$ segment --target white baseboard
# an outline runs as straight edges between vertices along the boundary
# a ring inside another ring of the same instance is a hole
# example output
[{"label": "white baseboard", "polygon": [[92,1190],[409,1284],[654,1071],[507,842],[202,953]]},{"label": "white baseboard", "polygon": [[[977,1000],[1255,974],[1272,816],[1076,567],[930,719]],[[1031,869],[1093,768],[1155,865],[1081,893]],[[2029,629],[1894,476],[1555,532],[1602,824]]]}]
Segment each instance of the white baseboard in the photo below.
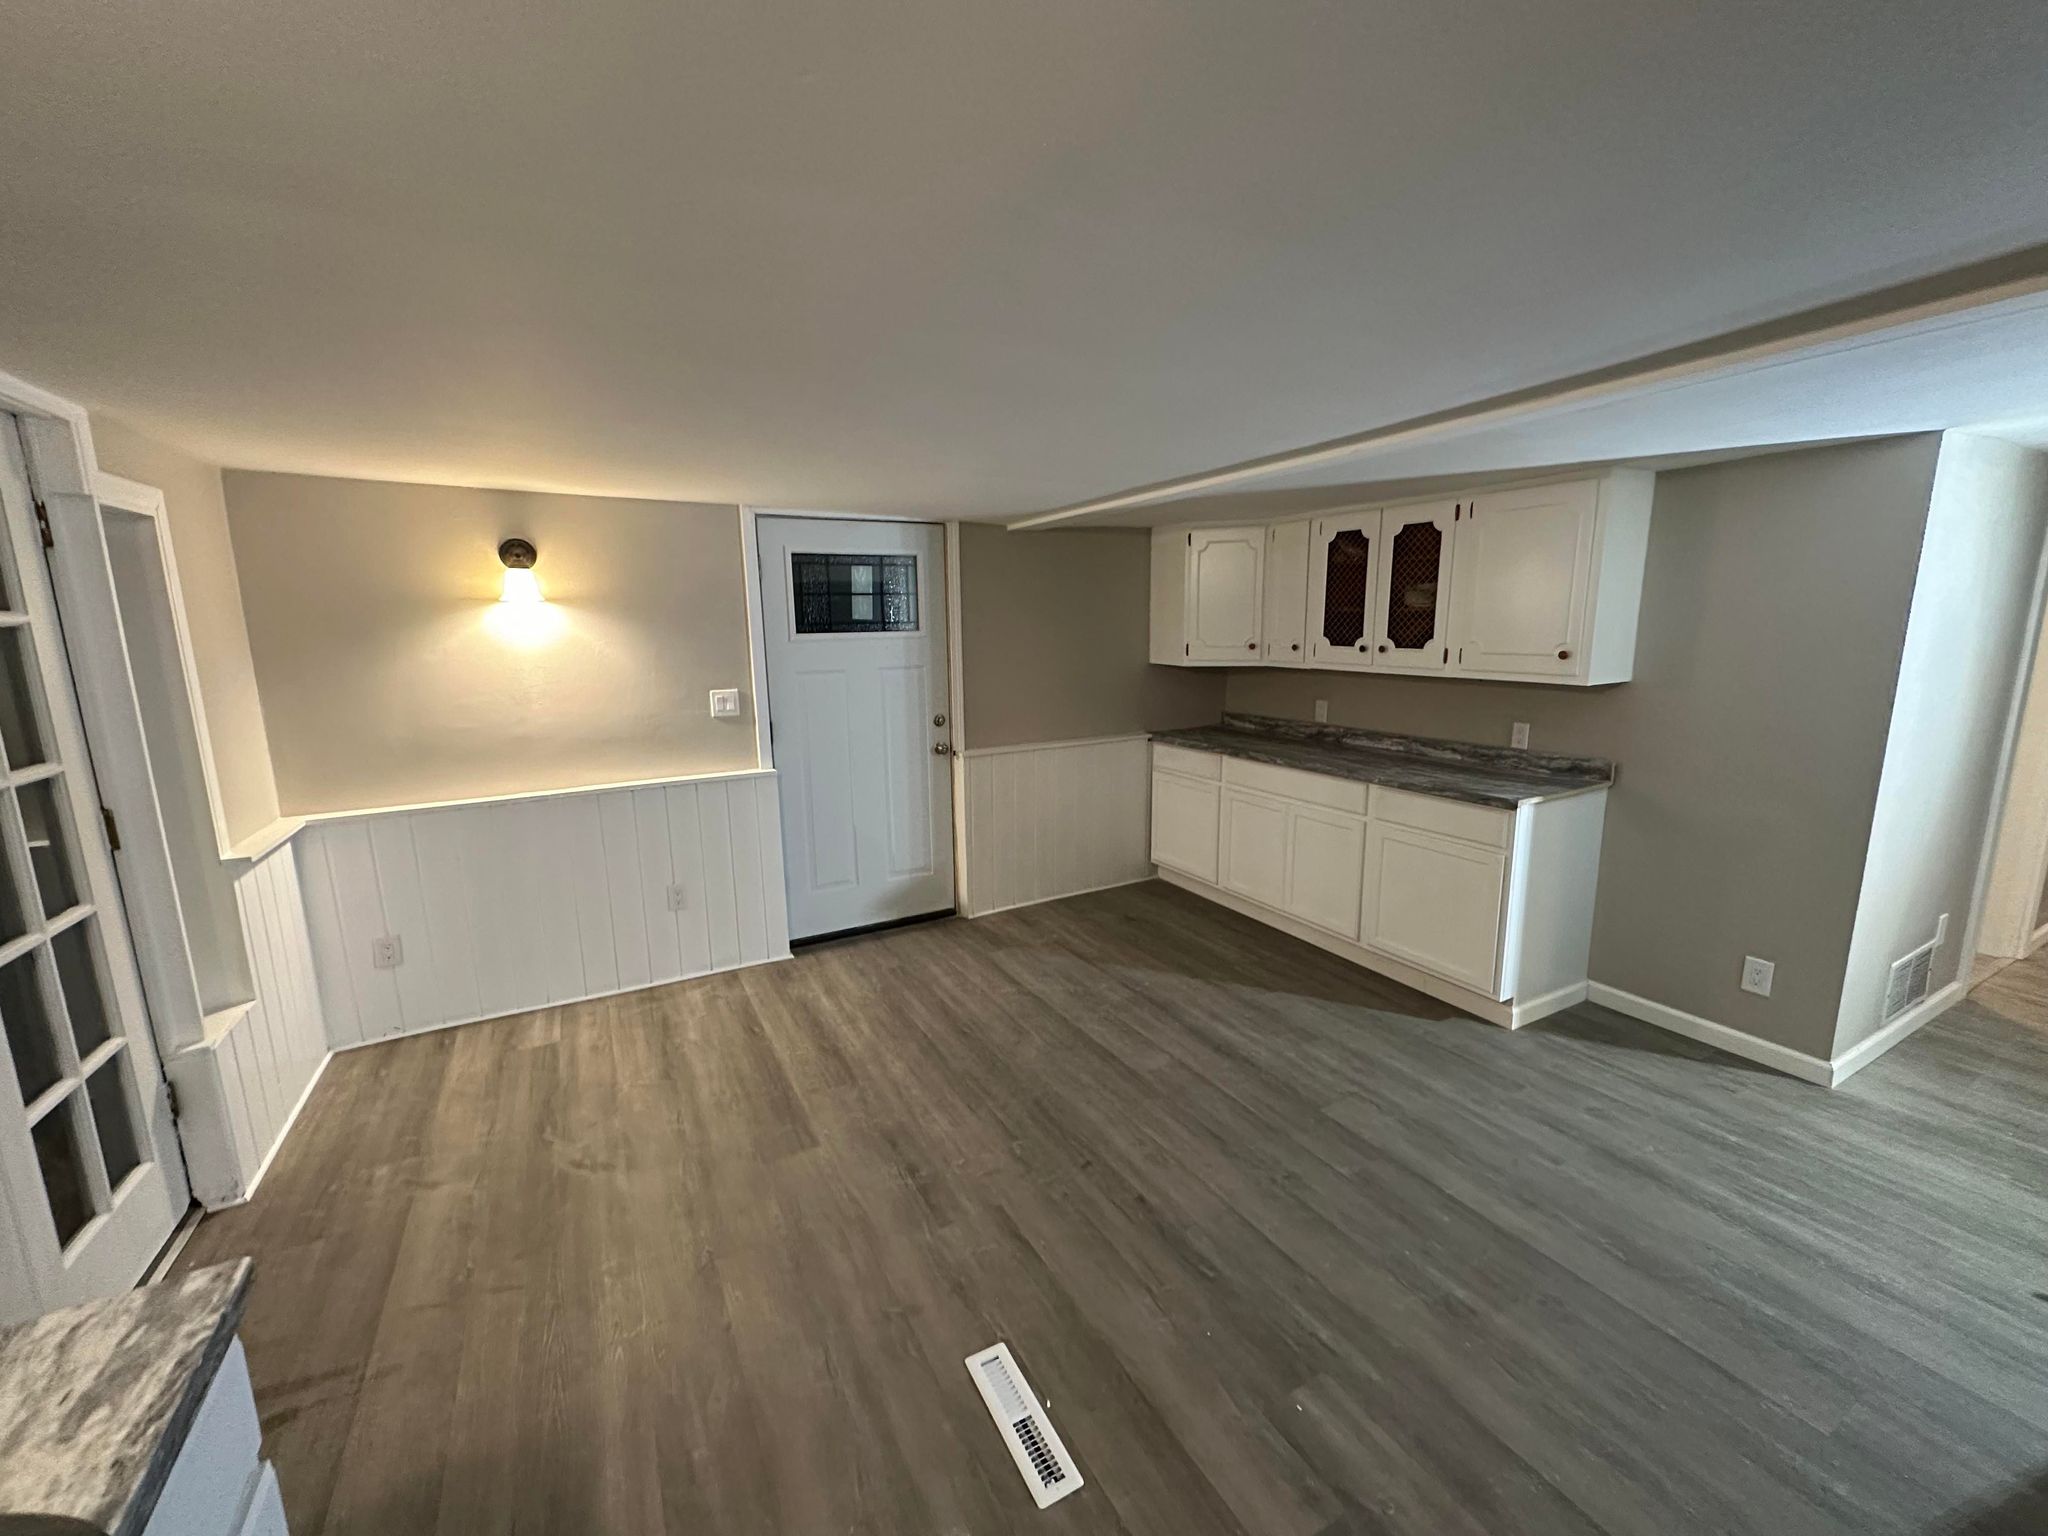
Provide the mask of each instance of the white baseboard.
[{"label": "white baseboard", "polygon": [[1148,870],[1146,874],[1117,879],[1101,884],[1055,894],[1031,897],[1000,906],[962,915],[977,919],[1068,898],[1145,882],[1155,877],[1153,872]]},{"label": "white baseboard", "polygon": [[1677,1008],[1596,981],[1588,983],[1587,1000],[1643,1022],[1820,1086],[1832,1086],[1836,1080],[1833,1064],[1828,1060],[1770,1042]]},{"label": "white baseboard", "polygon": [[329,1050],[320,1060],[282,1124],[247,1188],[239,1198],[228,1202],[221,1209],[244,1203],[253,1197],[332,1059],[335,1052]]},{"label": "white baseboard", "polygon": [[1587,1000],[1590,983],[1581,981],[1531,999],[1514,1001],[1511,1028],[1520,1028],[1558,1013]]},{"label": "white baseboard", "polygon": [[1894,1021],[1833,1059],[1832,1085],[1838,1085],[1854,1073],[1888,1051],[1965,996],[1969,990],[1968,976],[1963,976],[1934,993]]}]

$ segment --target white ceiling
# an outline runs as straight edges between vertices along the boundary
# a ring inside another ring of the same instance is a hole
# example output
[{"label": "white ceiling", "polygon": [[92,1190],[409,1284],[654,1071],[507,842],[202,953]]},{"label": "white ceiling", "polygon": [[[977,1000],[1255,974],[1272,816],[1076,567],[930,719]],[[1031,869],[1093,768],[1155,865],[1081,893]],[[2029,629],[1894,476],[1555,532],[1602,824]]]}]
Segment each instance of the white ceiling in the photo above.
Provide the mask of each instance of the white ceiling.
[{"label": "white ceiling", "polygon": [[1007,517],[1341,436],[1610,364],[2048,240],[2048,35],[2037,0],[1523,0],[1262,0],[894,0],[549,0],[514,8],[472,0],[369,0],[319,8],[253,0],[162,0],[146,7],[11,0],[0,48],[0,365],[229,464],[324,473],[927,514]]}]

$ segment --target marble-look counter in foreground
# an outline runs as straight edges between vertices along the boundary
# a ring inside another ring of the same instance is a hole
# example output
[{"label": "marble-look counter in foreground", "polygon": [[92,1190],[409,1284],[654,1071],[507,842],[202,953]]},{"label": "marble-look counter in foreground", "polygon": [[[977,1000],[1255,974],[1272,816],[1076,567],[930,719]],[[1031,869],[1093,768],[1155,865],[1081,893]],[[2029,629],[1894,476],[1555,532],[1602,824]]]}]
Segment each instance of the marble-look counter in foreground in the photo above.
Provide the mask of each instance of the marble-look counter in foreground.
[{"label": "marble-look counter in foreground", "polygon": [[107,1536],[133,1536],[145,1527],[200,1406],[234,1339],[246,1302],[252,1266],[245,1259],[52,1314],[0,1332],[0,1534],[41,1529],[103,1532]]}]

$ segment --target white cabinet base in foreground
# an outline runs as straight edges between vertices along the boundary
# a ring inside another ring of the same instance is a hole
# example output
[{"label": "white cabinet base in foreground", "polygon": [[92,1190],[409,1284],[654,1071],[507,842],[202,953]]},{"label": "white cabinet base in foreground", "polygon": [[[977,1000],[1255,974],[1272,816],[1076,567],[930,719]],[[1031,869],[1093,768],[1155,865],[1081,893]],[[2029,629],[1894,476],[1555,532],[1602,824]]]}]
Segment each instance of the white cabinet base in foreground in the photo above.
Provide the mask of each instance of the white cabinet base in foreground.
[{"label": "white cabinet base in foreground", "polygon": [[1485,1022],[1515,1030],[1587,1000],[1588,983],[1582,979],[1539,996],[1500,1001],[1385,955],[1341,939],[1322,929],[1208,883],[1161,866],[1159,877],[1168,883],[1197,894],[1453,1006]]}]

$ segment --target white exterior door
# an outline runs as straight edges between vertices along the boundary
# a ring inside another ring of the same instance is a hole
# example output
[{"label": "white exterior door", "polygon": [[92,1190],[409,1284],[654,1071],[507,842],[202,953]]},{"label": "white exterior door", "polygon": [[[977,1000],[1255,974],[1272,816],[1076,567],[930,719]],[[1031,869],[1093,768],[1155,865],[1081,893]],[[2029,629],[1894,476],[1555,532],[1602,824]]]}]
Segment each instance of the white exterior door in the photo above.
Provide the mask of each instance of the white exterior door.
[{"label": "white exterior door", "polygon": [[1441,672],[1450,661],[1449,623],[1454,537],[1462,523],[1462,504],[1446,502],[1385,510],[1381,525],[1383,577],[1379,584],[1374,630],[1375,665],[1397,670]]},{"label": "white exterior door", "polygon": [[1529,676],[1574,676],[1584,665],[1578,656],[1589,603],[1598,484],[1584,481],[1477,496],[1458,525],[1454,560],[1454,657],[1462,670]]},{"label": "white exterior door", "polygon": [[1367,668],[1373,664],[1372,637],[1380,561],[1381,510],[1372,507],[1331,514],[1316,521],[1311,536],[1309,582],[1309,655],[1313,666],[1338,668]]},{"label": "white exterior door", "polygon": [[771,733],[780,786],[791,937],[808,938],[943,912],[953,908],[952,784],[943,528],[929,523],[763,517],[758,522]]},{"label": "white exterior door", "polygon": [[17,422],[0,417],[0,789],[0,1127],[0,1323],[119,1291],[137,1283],[191,1201],[148,1021],[42,551]]},{"label": "white exterior door", "polygon": [[1253,527],[1229,529],[1197,529],[1190,534],[1186,605],[1189,660],[1255,664],[1260,646],[1265,529]]}]

